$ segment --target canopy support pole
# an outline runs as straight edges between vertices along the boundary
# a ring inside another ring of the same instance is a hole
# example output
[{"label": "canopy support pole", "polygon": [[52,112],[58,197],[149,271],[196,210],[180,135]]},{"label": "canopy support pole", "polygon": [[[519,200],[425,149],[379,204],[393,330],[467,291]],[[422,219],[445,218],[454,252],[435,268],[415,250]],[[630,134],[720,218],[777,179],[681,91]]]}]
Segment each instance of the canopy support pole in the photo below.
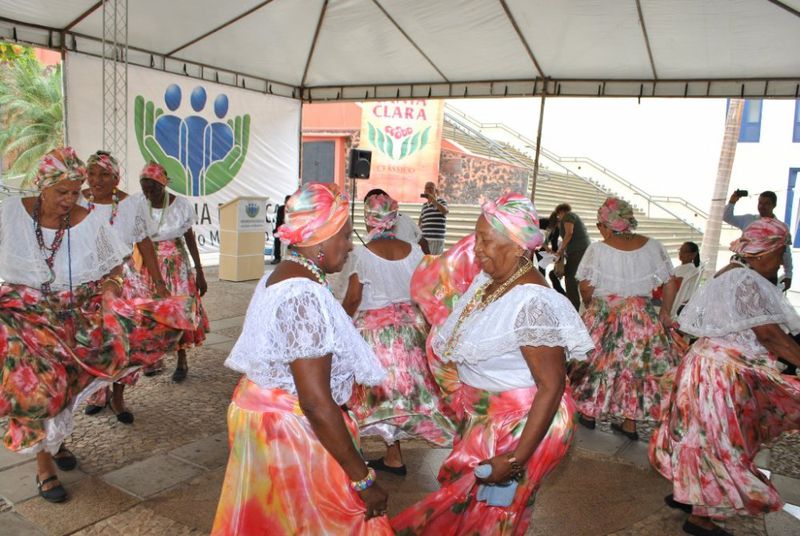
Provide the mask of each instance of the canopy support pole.
[{"label": "canopy support pole", "polygon": [[538,175],[539,167],[540,152],[543,124],[545,106],[547,82],[545,81],[544,91],[542,93],[540,106],[540,110],[536,141],[534,162],[534,166],[530,197],[533,202],[535,197]]}]

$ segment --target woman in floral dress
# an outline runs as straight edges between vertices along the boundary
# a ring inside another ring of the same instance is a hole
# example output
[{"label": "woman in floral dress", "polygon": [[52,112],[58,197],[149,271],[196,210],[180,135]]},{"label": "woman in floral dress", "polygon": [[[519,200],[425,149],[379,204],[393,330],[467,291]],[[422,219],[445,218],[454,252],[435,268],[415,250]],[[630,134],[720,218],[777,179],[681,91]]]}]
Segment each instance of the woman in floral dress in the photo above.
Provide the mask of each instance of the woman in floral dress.
[{"label": "woman in floral dress", "polygon": [[[161,164],[151,163],[144,167],[140,175],[142,193],[133,195],[145,204],[151,232],[150,238],[154,244],[161,274],[171,296],[188,296],[193,302],[193,328],[185,331],[177,346],[178,361],[171,380],[179,384],[186,378],[188,371],[186,349],[201,346],[209,330],[209,322],[201,298],[208,290],[192,226],[195,220],[194,208],[186,198],[169,193],[167,187],[169,178]],[[149,271],[137,265],[137,272],[129,278],[133,294],[146,295],[154,285]],[[145,375],[156,373],[162,366],[160,362],[146,370]],[[189,254],[192,259],[194,271],[189,261]]]},{"label": "woman in floral dress", "polygon": [[690,514],[683,528],[689,534],[723,536],[729,534],[711,521],[737,515],[754,516],[780,510],[783,502],[768,478],[755,467],[754,458],[760,448],[785,432],[800,430],[800,380],[779,373],[775,363],[778,357],[800,366],[800,348],[787,333],[800,331],[800,317],[769,278],[776,277],[789,236],[786,226],[774,218],[760,218],[747,227],[741,238],[730,245],[735,254],[732,262],[696,293],[679,316],[680,330],[699,338],[683,358],[677,371],[671,398],[666,401],[663,419],[650,444],[650,458],[655,468],[673,483],[673,494],[665,498],[667,503]]},{"label": "woman in floral dress", "polygon": [[401,475],[406,474],[399,441],[408,438],[422,438],[438,446],[452,445],[453,425],[440,411],[439,389],[428,367],[425,348],[428,326],[420,310],[410,300],[410,278],[424,256],[418,245],[397,239],[392,230],[398,215],[398,203],[384,193],[368,197],[365,202],[365,220],[368,231],[368,245],[355,249],[348,289],[343,304],[345,311],[355,318],[356,327],[375,353],[388,374],[387,380],[377,387],[356,387],[348,406],[355,413],[362,436],[380,435],[387,445],[386,456],[367,463],[373,468]]},{"label": "woman in floral dress", "polygon": [[172,302],[122,300],[122,263],[127,251],[104,217],[76,205],[87,170],[70,147],[52,150],[41,160],[35,179],[38,195],[34,197],[5,199],[0,207],[0,306],[0,418],[9,417],[3,444],[12,451],[37,455],[36,479],[40,495],[51,503],[67,500],[67,493],[57,478],[54,463],[62,470],[74,469],[78,462],[62,443],[71,432],[74,409],[97,389],[129,372],[131,366],[137,366],[136,358],[152,338],[175,336],[187,326],[181,324],[182,312],[172,308]]},{"label": "woman in floral dress", "polygon": [[[590,428],[595,428],[595,419],[602,417],[621,419],[623,424],[612,422],[612,428],[634,440],[638,439],[636,420],[656,421],[660,418],[661,378],[677,366],[679,355],[667,330],[672,323],[670,313],[675,294],[675,284],[671,277],[672,264],[663,246],[656,240],[634,232],[637,225],[631,206],[625,201],[609,197],[599,209],[597,225],[604,241],[592,243],[587,249],[576,274],[585,308],[583,318],[596,347],[584,365],[573,367],[570,376],[581,417],[580,422]],[[653,290],[663,285],[663,303],[658,314],[651,300]]]},{"label": "woman in floral dress", "polygon": [[[576,310],[566,298],[549,288],[528,257],[543,242],[534,207],[528,197],[509,192],[495,202],[485,202],[476,226],[475,254],[483,270],[463,295],[432,341],[433,350],[445,361],[456,362],[460,385],[452,396],[457,428],[453,449],[438,473],[441,488],[399,514],[391,523],[398,534],[463,535],[495,535],[524,534],[534,507],[530,497],[568,450],[572,437],[574,404],[566,387],[565,357],[580,359],[594,347]],[[516,479],[518,487],[506,506],[491,506],[478,494],[481,487],[506,483]],[[490,476],[478,479],[474,471],[480,464]]]},{"label": "woman in floral dress", "polygon": [[[126,261],[123,267],[124,288],[123,295],[126,299],[158,297],[166,298],[169,294],[159,270],[155,251],[149,236],[147,209],[143,196],[131,196],[119,189],[120,173],[118,162],[112,155],[104,151],[98,151],[87,158],[88,188],[83,191],[78,204],[99,215],[106,220],[126,247]],[[87,415],[98,414],[108,404],[119,422],[130,425],[134,420],[133,414],[124,407],[124,387],[135,385],[140,375],[138,370],[113,384],[113,397],[110,388],[101,389],[90,399],[85,409]],[[133,296],[131,290],[130,277],[135,275],[133,256],[134,246],[139,252],[155,286],[144,296]],[[146,365],[151,364],[165,352],[173,350],[177,342],[176,337],[162,338],[153,332],[147,354],[138,356],[137,361]],[[169,298],[174,301],[187,301],[186,298]]]},{"label": "woman in floral dress", "polygon": [[387,496],[376,481],[374,469],[368,468],[360,455],[358,427],[341,405],[348,401],[354,384],[378,385],[386,376],[379,362],[327,286],[326,275],[341,270],[352,247],[348,197],[331,184],[309,183],[292,195],[286,205],[286,220],[279,233],[280,240],[290,244],[289,253],[278,266],[259,281],[247,312],[242,332],[225,365],[243,374],[228,410],[230,456],[212,532],[214,536],[263,534],[272,536],[295,535],[392,535],[386,514]]}]

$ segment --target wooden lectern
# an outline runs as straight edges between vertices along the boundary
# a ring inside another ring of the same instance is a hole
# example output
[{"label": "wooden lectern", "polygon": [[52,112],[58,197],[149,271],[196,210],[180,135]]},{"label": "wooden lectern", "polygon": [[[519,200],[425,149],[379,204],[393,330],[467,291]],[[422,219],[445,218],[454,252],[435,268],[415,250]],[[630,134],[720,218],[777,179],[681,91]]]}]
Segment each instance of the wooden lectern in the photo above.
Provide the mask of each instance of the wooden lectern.
[{"label": "wooden lectern", "polygon": [[258,279],[264,274],[264,256],[266,224],[266,208],[267,198],[254,196],[245,196],[235,198],[219,207],[220,237],[219,280],[242,281]]}]

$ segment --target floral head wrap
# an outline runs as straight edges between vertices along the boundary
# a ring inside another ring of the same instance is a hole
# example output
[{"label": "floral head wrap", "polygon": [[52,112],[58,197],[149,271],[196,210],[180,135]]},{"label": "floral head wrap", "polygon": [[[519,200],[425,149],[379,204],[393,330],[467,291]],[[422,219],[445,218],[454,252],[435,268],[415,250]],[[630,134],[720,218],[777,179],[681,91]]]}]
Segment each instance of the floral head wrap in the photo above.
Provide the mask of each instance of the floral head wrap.
[{"label": "floral head wrap", "polygon": [[624,233],[634,231],[638,225],[638,222],[634,216],[633,210],[630,204],[621,199],[613,197],[608,197],[598,210],[598,222],[604,225],[612,231],[618,233]]},{"label": "floral head wrap", "polygon": [[38,191],[41,191],[63,181],[85,180],[87,176],[87,170],[84,164],[78,157],[76,153],[72,147],[67,146],[56,148],[48,153],[40,160],[36,174],[34,179],[34,183]]},{"label": "floral head wrap", "polygon": [[306,183],[291,196],[286,204],[285,213],[285,221],[276,234],[281,240],[293,245],[304,247],[316,245],[334,236],[344,225],[348,221],[349,201],[348,194],[341,192],[337,184],[329,183]]},{"label": "floral head wrap", "polygon": [[495,201],[488,201],[482,204],[482,214],[494,229],[500,232],[525,249],[532,250],[537,248],[543,243],[544,237],[538,226],[538,216],[533,202],[527,197],[515,192],[507,192]]},{"label": "floral head wrap", "polygon": [[731,243],[730,248],[732,251],[742,256],[756,256],[760,254],[767,253],[776,249],[785,247],[789,242],[789,229],[784,223],[774,218],[759,218],[746,227],[743,232],[741,237]]},{"label": "floral head wrap", "polygon": [[98,151],[87,158],[87,169],[94,165],[101,167],[105,171],[111,173],[115,178],[119,179],[120,175],[119,165],[116,159],[108,153],[102,151]]},{"label": "floral head wrap", "polygon": [[160,164],[153,162],[149,162],[143,169],[140,174],[140,179],[149,178],[159,183],[164,186],[167,186],[169,180],[165,168]]},{"label": "floral head wrap", "polygon": [[367,198],[364,205],[365,221],[368,226],[372,228],[368,234],[369,240],[393,227],[398,217],[398,202],[387,195],[379,194]]}]

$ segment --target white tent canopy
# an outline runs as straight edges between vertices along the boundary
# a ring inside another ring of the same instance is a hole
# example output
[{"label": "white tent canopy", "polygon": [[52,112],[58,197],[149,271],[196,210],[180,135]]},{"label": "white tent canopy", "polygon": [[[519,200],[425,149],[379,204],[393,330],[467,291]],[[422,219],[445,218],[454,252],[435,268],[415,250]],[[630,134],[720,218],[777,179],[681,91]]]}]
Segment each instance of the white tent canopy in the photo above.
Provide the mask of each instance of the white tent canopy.
[{"label": "white tent canopy", "polygon": [[[128,59],[130,63],[306,100],[450,97],[557,95],[568,96],[717,97],[799,97],[800,82],[800,0],[263,0],[128,0]],[[102,53],[102,2],[91,0],[0,0],[0,38],[98,55]]]}]

